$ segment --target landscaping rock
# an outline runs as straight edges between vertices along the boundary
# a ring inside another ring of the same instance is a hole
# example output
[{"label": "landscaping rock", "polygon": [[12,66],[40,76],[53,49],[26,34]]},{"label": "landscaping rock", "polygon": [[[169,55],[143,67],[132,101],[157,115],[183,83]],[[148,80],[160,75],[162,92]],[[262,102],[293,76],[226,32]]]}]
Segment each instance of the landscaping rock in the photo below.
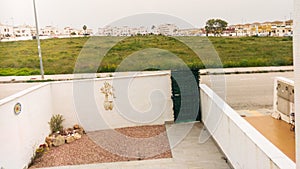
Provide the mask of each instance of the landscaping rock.
[{"label": "landscaping rock", "polygon": [[81,135],[79,133],[75,133],[73,136],[76,140],[81,138]]},{"label": "landscaping rock", "polygon": [[81,135],[85,134],[85,131],[84,130],[80,125],[76,124],[73,126],[74,132],[75,133],[79,133]]},{"label": "landscaping rock", "polygon": [[46,142],[49,148],[51,148],[52,147],[54,138],[53,138],[49,136],[50,137],[46,137],[45,139],[45,143]]},{"label": "landscaping rock", "polygon": [[54,139],[52,144],[55,146],[59,146],[64,144],[65,142],[65,138],[63,136],[59,135]]},{"label": "landscaping rock", "polygon": [[73,129],[77,129],[82,128],[77,124],[76,123],[73,127]]},{"label": "landscaping rock", "polygon": [[73,136],[67,136],[65,140],[66,140],[66,143],[70,143],[74,141],[75,141],[75,137]]},{"label": "landscaping rock", "polygon": [[73,128],[66,128],[68,129],[64,129],[62,133],[62,135],[69,135],[74,133],[74,132]]},{"label": "landscaping rock", "polygon": [[78,134],[82,135],[86,132],[82,129],[76,129],[74,133],[78,133]]}]

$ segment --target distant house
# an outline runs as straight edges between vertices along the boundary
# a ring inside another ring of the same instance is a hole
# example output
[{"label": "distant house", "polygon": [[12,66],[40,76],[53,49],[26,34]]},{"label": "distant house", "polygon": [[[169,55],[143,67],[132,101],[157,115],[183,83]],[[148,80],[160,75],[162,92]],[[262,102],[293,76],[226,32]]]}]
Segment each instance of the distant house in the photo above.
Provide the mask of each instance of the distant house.
[{"label": "distant house", "polygon": [[261,23],[257,22],[250,24],[240,24],[229,26],[232,27],[235,29],[235,36],[292,36],[293,32],[292,30],[293,22],[292,20],[288,20],[286,21],[281,21],[265,22]]},{"label": "distant house", "polygon": [[98,28],[98,34],[96,35],[101,36],[112,36],[112,28],[109,26],[104,27],[106,28]]},{"label": "distant house", "polygon": [[145,35],[149,34],[148,29],[146,27],[142,26],[141,27],[135,28],[131,28],[131,35]]},{"label": "distant house", "polygon": [[150,34],[159,35],[159,31],[157,27],[153,25],[150,30],[149,32]]},{"label": "distant house", "polygon": [[249,24],[249,23],[247,24],[239,24],[231,26],[232,27],[236,30],[235,31],[232,35],[234,35],[235,32],[235,36],[251,36],[251,29],[253,28],[253,24]]},{"label": "distant house", "polygon": [[291,36],[292,34],[292,30],[293,22],[292,20],[289,20],[285,21],[278,21],[272,22],[272,32],[274,36]]},{"label": "distant house", "polygon": [[13,27],[14,35],[17,37],[22,37],[27,38],[25,37],[32,38],[30,37],[35,36],[36,28],[29,25],[19,25],[21,26],[17,26]]},{"label": "distant house", "polygon": [[40,32],[40,35],[44,36],[57,37],[61,35],[62,35],[62,31],[59,29],[55,27],[51,26],[46,26],[43,28],[41,28],[39,34]]},{"label": "distant house", "polygon": [[121,28],[109,26],[107,26],[103,28],[99,28],[98,31],[98,35],[101,36],[120,36],[121,34]]},{"label": "distant house", "polygon": [[142,26],[140,27],[133,28],[128,26],[123,26],[119,27],[115,26],[107,26],[103,28],[99,28],[98,31],[97,35],[100,36],[129,36],[140,35],[144,35],[149,34],[149,32],[147,28]]},{"label": "distant house", "polygon": [[86,30],[85,34],[92,35],[93,35],[93,29],[86,29]]},{"label": "distant house", "polygon": [[73,28],[69,27],[65,27],[63,31],[63,35],[68,36],[73,36],[83,34],[82,31],[83,33],[83,31]]},{"label": "distant house", "polygon": [[228,27],[223,31],[223,35],[221,36],[234,36],[235,34],[235,28],[230,26]]},{"label": "distant house", "polygon": [[206,33],[204,32],[203,31],[203,30],[199,28],[190,28],[188,29],[178,29],[175,35],[176,36],[201,36]]},{"label": "distant house", "polygon": [[159,29],[160,34],[168,36],[172,36],[176,34],[176,32],[180,29],[174,24],[162,24],[158,26],[158,31]]},{"label": "distant house", "polygon": [[4,25],[0,23],[0,39],[12,37],[14,36],[13,27],[14,26]]}]

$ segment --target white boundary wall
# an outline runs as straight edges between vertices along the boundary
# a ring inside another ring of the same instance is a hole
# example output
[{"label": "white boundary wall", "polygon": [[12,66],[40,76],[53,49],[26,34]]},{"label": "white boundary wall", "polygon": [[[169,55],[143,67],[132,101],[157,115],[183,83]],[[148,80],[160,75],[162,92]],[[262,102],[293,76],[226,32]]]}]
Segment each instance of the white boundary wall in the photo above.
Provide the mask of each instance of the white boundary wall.
[{"label": "white boundary wall", "polygon": [[[81,125],[88,131],[142,125],[163,124],[167,121],[174,121],[173,112],[173,104],[171,98],[171,84],[170,71],[165,72],[160,72],[144,73],[134,76],[129,75],[111,78],[107,78],[73,81],[45,83],[33,87],[4,99],[0,100],[0,138],[1,142],[0,147],[0,168],[10,169],[11,168],[26,168],[36,148],[43,143],[45,138],[50,132],[48,123],[53,114],[62,114],[65,119],[64,123],[64,127],[71,127],[77,123]],[[114,107],[112,111],[106,111],[103,106],[104,96],[100,91],[105,81],[113,85],[116,98],[114,100]],[[141,112],[141,119],[136,119],[135,122],[128,120],[133,111]],[[22,111],[19,115],[15,115],[13,110],[16,103],[21,103],[22,107]],[[158,113],[153,116],[147,116],[152,113],[151,111]],[[156,108],[163,108],[161,110]]]},{"label": "white boundary wall", "polygon": [[[51,97],[51,92],[49,84],[42,84],[31,88],[22,92],[16,94],[10,97],[0,100],[0,138],[1,142],[0,147],[0,168],[3,167],[4,169],[15,168],[22,168],[26,167],[38,145],[43,142],[45,138],[50,132],[48,124],[52,114]],[[21,103],[22,107],[21,113],[18,115],[14,115],[14,105],[17,103]]]},{"label": "white boundary wall", "polygon": [[206,128],[212,136],[226,156],[234,168],[254,169],[295,169],[295,163],[291,160],[269,141],[252,126],[228,105],[208,87],[204,84],[200,84],[200,89],[202,113],[202,120]]},{"label": "white boundary wall", "polygon": [[[171,88],[171,82],[170,73],[163,72],[134,76],[118,76],[111,78],[104,78],[92,80],[85,80],[70,82],[55,82],[51,84],[52,92],[53,112],[62,114],[65,118],[64,126],[71,127],[77,123],[83,126],[86,131],[91,131],[140,125],[145,125],[164,124],[165,121],[174,121],[173,112],[173,103],[171,97],[172,93]],[[113,110],[109,111],[105,110],[103,104],[105,95],[100,92],[100,88],[104,85],[104,81],[110,83],[114,88],[114,93],[115,97],[113,100],[114,106]],[[143,112],[141,118],[132,120],[134,119],[130,118],[139,114],[133,114],[134,111]],[[158,113],[156,117],[147,116],[147,112]]]}]

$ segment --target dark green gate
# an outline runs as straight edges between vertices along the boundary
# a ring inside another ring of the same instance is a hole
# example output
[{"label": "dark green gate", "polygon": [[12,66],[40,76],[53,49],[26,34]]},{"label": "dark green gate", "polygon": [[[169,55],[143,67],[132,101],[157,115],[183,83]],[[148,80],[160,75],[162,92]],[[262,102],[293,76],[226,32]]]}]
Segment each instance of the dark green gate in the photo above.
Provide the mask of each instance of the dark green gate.
[{"label": "dark green gate", "polygon": [[200,107],[199,85],[199,71],[200,70],[197,69],[193,70],[173,70],[171,71],[172,87],[172,94],[173,106],[175,122],[187,122],[191,121],[200,120],[201,116]]}]

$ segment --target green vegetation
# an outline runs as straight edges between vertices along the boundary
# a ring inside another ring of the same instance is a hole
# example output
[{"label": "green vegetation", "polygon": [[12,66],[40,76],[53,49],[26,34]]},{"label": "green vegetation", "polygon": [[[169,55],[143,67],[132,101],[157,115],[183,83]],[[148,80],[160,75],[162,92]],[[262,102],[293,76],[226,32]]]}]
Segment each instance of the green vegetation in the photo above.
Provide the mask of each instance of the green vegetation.
[{"label": "green vegetation", "polygon": [[[0,43],[0,61],[1,59],[0,68],[0,75],[38,75],[40,71],[39,64],[39,60],[37,46],[37,42],[33,40],[30,41],[4,42]],[[44,69],[46,74],[57,74],[72,73],[75,61],[84,43],[86,42],[87,38],[75,38],[73,39],[57,39],[41,40]]]},{"label": "green vegetation", "polygon": [[100,66],[97,72],[114,71],[120,63],[124,64],[117,70],[120,71],[149,70],[166,69],[178,69],[184,66],[183,62],[181,62],[178,58],[182,59],[185,63],[185,64],[191,68],[204,67],[201,61],[193,51],[187,46],[183,43],[174,38],[170,37],[162,36],[153,36],[138,36],[134,37],[126,38],[117,43],[107,54],[102,61]]},{"label": "green vegetation", "polygon": [[216,36],[217,35],[221,35],[226,28],[228,24],[226,21],[219,19],[209,19],[206,23],[205,29],[207,33],[208,36],[208,33],[212,33]]},{"label": "green vegetation", "polygon": [[58,114],[54,115],[53,115],[48,123],[50,126],[51,133],[62,132],[63,128],[62,121],[63,123],[64,119],[62,115]]},{"label": "green vegetation", "polygon": [[211,37],[210,39],[213,43],[215,48],[218,52],[221,59],[224,67],[248,67],[271,66],[280,66],[291,65],[293,64],[292,45],[292,37],[255,37],[233,38],[219,38]]},{"label": "green vegetation", "polygon": [[[171,37],[149,35],[147,36],[137,36],[125,38],[116,44],[113,48],[109,50],[99,66],[95,59],[99,59],[95,52],[91,52],[85,55],[82,53],[88,53],[81,50],[85,44],[89,42],[88,37],[76,38],[42,40],[41,43],[45,74],[60,74],[73,73],[75,65],[78,60],[85,61],[80,67],[80,71],[75,72],[111,72],[116,70],[119,64],[124,62],[123,60],[132,57],[131,62],[126,62],[127,66],[125,66],[119,71],[132,70],[170,69],[182,66],[173,57],[177,56],[183,60],[190,68],[221,67],[214,62],[209,60],[210,56],[207,54],[203,63],[190,48],[183,43]],[[275,66],[292,65],[292,38],[288,37],[242,37],[238,38],[226,37],[209,37],[221,60],[224,67],[241,67],[264,66]],[[11,75],[35,75],[39,74],[39,61],[36,41],[20,41],[16,42],[0,42],[0,75],[4,76]],[[204,42],[204,37],[180,37],[179,39],[185,38],[191,41]],[[114,43],[109,39],[123,39],[119,37],[92,37],[95,39],[99,38],[108,43]],[[93,43],[86,48],[96,51],[103,49],[104,47]],[[195,43],[195,46],[202,48],[201,44]],[[79,55],[85,57],[78,58]]]}]

